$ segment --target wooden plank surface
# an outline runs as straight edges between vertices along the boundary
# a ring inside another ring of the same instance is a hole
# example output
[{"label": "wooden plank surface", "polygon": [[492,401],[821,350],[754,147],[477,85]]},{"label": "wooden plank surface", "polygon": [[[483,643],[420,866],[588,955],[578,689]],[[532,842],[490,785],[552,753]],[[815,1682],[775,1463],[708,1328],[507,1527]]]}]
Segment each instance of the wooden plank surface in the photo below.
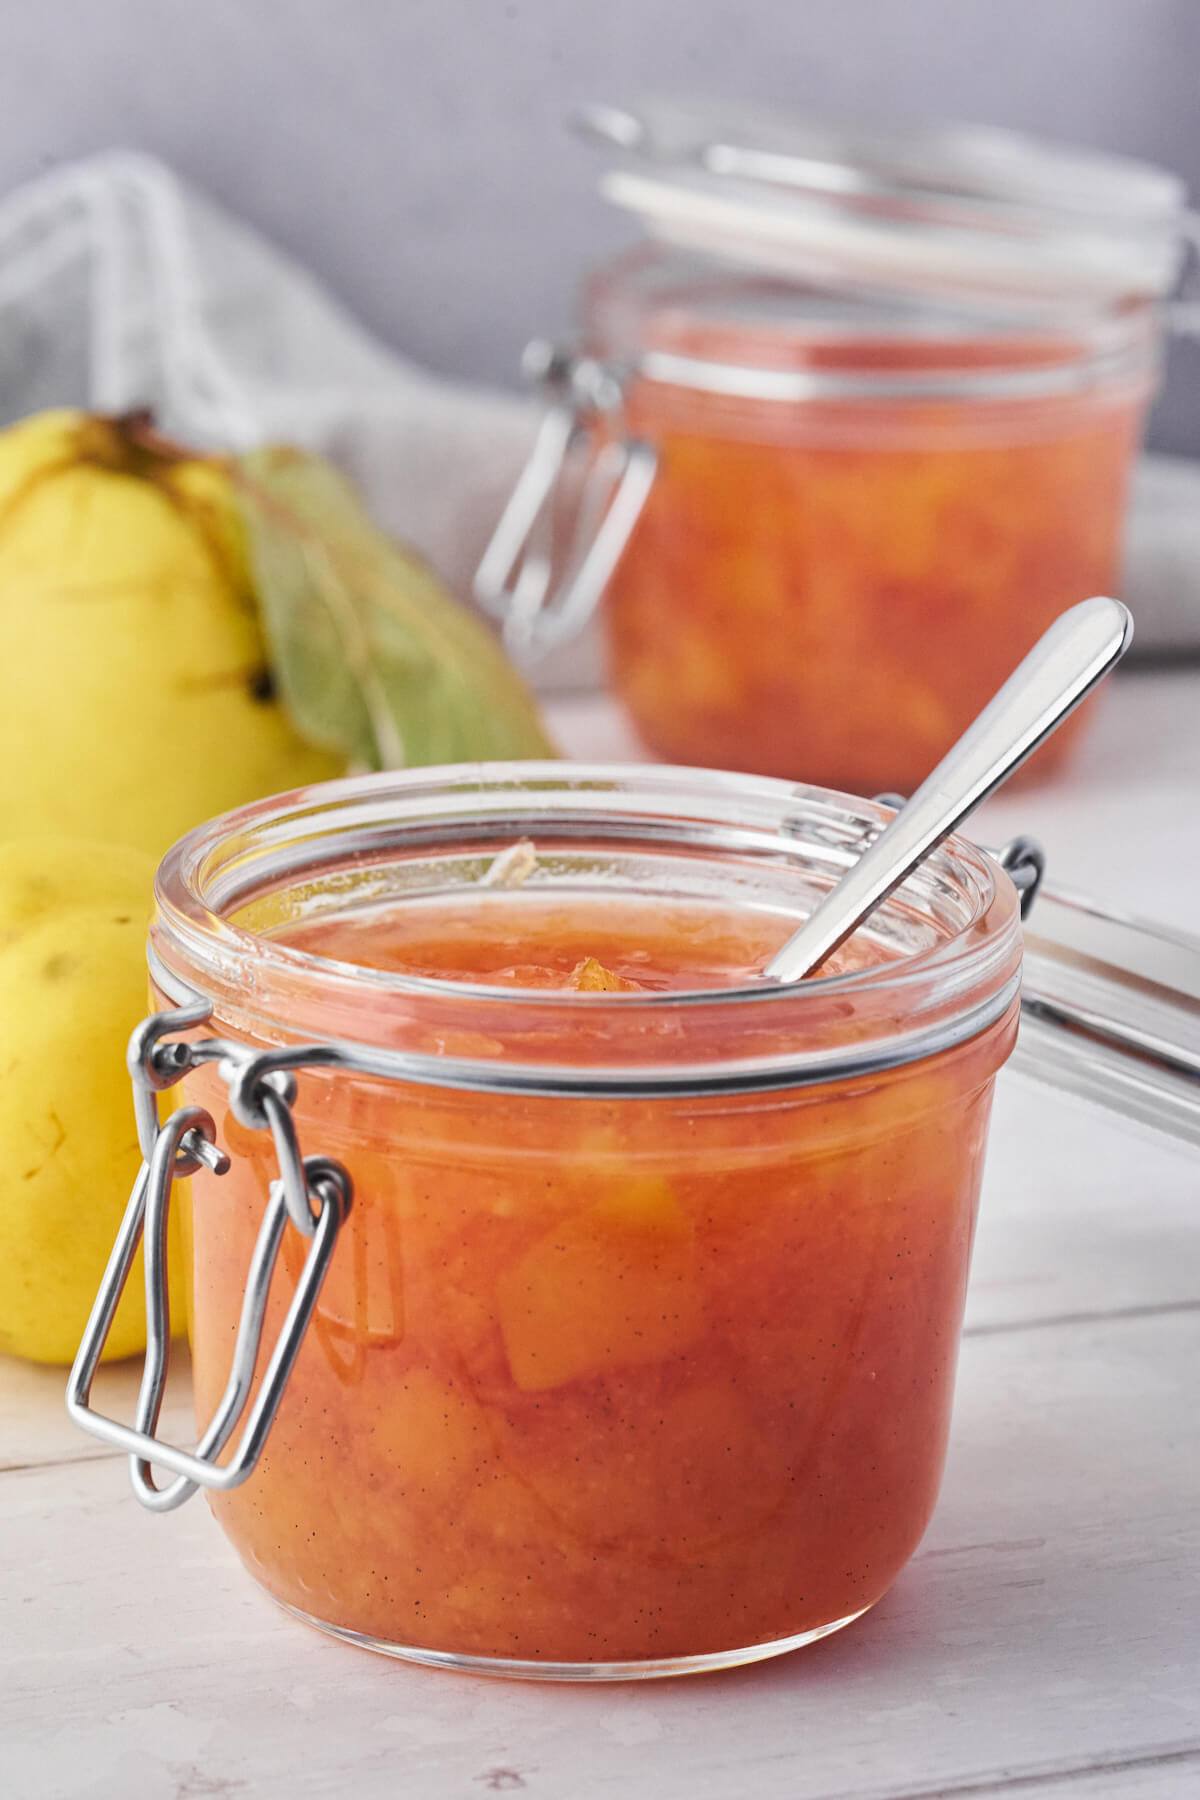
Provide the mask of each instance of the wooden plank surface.
[{"label": "wooden plank surface", "polygon": [[[459,1798],[513,1791],[566,1800],[1068,1800],[1194,1800],[1200,1786],[1200,1171],[1195,1155],[1070,1099],[1006,1075],[998,1096],[947,1478],[934,1524],[910,1568],[875,1612],[839,1637],[773,1664],[701,1680],[588,1689],[491,1682],[391,1664],[324,1639],[281,1614],[248,1580],[200,1501],[159,1520],[132,1502],[123,1461],[74,1433],[62,1409],[63,1375],[0,1359],[0,1788],[4,1800],[198,1800],[199,1795]],[[1049,843],[1054,877],[1195,930],[1200,878],[1200,674],[1123,678],[1069,786],[1001,797],[981,837],[1031,829]],[[619,721],[588,703],[563,711],[578,753],[619,745]],[[177,1371],[165,1416],[171,1433],[189,1433],[186,1370]],[[137,1373],[128,1367],[105,1375],[105,1404],[128,1413]]]},{"label": "wooden plank surface", "polygon": [[[0,1474],[33,1466],[109,1457],[113,1453],[98,1440],[80,1433],[69,1421],[65,1408],[66,1370],[29,1364],[0,1355]],[[189,1361],[186,1344],[175,1343],[160,1420],[160,1434],[184,1445],[194,1438]],[[127,1421],[133,1417],[140,1376],[140,1364],[125,1362],[101,1367],[90,1396],[94,1407],[108,1416]]]},{"label": "wooden plank surface", "polygon": [[150,1520],[132,1506],[120,1463],[107,1460],[10,1473],[0,1483],[0,1535],[7,1549],[0,1604],[10,1624],[0,1648],[0,1731],[8,1793],[65,1800],[119,1793],[135,1770],[142,1800],[206,1793],[472,1796],[488,1790],[489,1771],[513,1770],[532,1794],[588,1800],[631,1793],[694,1800],[786,1794],[817,1800],[903,1800],[946,1793],[1003,1791],[1029,1779],[1135,1767],[1179,1796],[1200,1791],[1200,1407],[1200,1312],[1079,1325],[1034,1327],[966,1341],[953,1448],[937,1520],[913,1564],[873,1614],[837,1638],[771,1665],[702,1680],[596,1690],[485,1682],[386,1663],[322,1639],[282,1615],[251,1586],[201,1507]]},{"label": "wooden plank surface", "polygon": [[1134,1123],[1119,1120],[1066,1093],[1041,1090],[1028,1077],[1006,1070],[998,1080],[967,1312],[967,1331],[1001,1329],[1029,1320],[1062,1319],[1197,1305],[1200,1299],[1200,1162],[1192,1148]]}]

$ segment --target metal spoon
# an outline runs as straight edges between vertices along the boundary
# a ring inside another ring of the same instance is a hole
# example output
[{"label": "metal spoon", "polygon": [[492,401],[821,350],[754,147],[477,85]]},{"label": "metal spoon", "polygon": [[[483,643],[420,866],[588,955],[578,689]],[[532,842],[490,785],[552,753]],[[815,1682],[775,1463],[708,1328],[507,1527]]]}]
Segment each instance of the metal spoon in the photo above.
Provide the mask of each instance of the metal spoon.
[{"label": "metal spoon", "polygon": [[940,763],[765,967],[766,976],[785,983],[795,982],[816,969],[909,874],[942,841],[1041,744],[1120,659],[1133,637],[1130,612],[1115,599],[1097,596],[1068,609],[1057,619]]}]

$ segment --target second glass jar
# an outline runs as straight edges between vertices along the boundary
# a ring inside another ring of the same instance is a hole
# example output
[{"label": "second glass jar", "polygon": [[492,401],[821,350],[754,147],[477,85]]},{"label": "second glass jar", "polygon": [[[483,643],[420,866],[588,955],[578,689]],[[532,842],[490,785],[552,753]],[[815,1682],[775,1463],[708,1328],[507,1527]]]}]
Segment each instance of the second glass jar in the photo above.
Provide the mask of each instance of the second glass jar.
[{"label": "second glass jar", "polygon": [[[859,793],[915,787],[1061,610],[1118,582],[1127,483],[1154,377],[1157,327],[1148,302],[1115,304],[1048,329],[1022,318],[989,322],[926,307],[807,293],[770,279],[704,271],[694,259],[644,248],[595,279],[587,292],[585,338],[600,360],[626,368],[621,411],[600,426],[652,444],[658,464],[643,511],[607,588],[607,627],[613,682],[649,747],[661,757],[802,779]],[[1077,721],[1041,754],[1043,771],[1067,753]]]},{"label": "second glass jar", "polygon": [[[700,103],[650,102],[631,109],[588,108],[581,124],[613,159],[600,184],[606,197],[637,217],[646,238],[587,279],[569,346],[530,348],[551,400],[539,440],[477,573],[477,598],[503,618],[514,651],[562,642],[603,596],[611,683],[655,757],[812,782],[856,793],[914,789],[1059,612],[1093,593],[1118,591],[1127,486],[1190,233],[1183,184],[1163,169],[980,129],[880,133]],[[1068,753],[1078,719],[1029,765],[1046,772]]]}]

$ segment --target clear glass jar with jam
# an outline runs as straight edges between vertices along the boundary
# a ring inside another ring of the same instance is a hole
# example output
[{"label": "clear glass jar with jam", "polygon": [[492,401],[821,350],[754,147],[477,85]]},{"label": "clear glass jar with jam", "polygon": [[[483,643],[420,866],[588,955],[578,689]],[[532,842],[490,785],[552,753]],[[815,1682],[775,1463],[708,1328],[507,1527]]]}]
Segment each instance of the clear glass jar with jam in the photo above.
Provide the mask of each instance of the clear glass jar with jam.
[{"label": "clear glass jar with jam", "polygon": [[[862,793],[915,788],[1058,611],[1093,592],[1118,592],[1127,482],[1158,373],[1164,295],[1176,281],[1183,252],[1183,188],[1170,174],[1122,159],[1077,155],[990,131],[888,136],[831,131],[700,107],[649,106],[631,114],[595,109],[588,123],[617,157],[604,192],[641,218],[648,240],[596,271],[583,287],[577,340],[534,358],[552,402],[537,449],[478,573],[479,599],[501,614],[518,653],[569,638],[601,596],[610,679],[646,744],[661,759],[762,772]],[[1077,719],[1031,765],[1046,772],[1070,749]]]}]

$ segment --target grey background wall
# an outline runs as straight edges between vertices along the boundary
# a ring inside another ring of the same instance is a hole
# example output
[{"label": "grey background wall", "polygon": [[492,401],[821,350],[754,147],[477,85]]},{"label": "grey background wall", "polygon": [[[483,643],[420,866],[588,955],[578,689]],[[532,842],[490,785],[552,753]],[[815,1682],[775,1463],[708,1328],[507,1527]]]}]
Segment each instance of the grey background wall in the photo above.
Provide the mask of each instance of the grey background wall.
[{"label": "grey background wall", "polygon": [[[525,337],[564,324],[579,270],[629,233],[594,195],[595,155],[566,136],[562,116],[575,101],[681,91],[755,99],[827,114],[891,120],[975,119],[1142,155],[1177,169],[1200,203],[1200,0],[684,0],[0,0],[0,189],[85,152],[125,143],[157,153],[305,261],[385,340],[434,369],[509,384]],[[1158,409],[1153,436],[1162,447],[1200,452],[1200,348],[1173,353],[1168,398]]]}]

